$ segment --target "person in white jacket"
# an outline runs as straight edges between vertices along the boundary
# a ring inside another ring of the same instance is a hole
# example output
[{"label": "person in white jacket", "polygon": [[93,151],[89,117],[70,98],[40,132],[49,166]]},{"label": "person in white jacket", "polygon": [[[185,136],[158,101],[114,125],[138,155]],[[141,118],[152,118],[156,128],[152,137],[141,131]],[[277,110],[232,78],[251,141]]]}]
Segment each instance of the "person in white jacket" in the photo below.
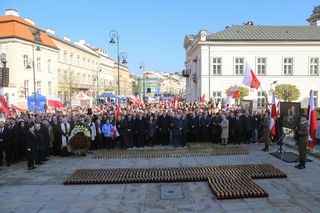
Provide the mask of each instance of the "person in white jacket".
[{"label": "person in white jacket", "polygon": [[91,131],[91,138],[90,149],[91,151],[96,149],[97,147],[95,143],[96,142],[95,138],[96,140],[96,127],[94,122],[92,122],[92,118],[88,116],[86,119],[88,125]]}]

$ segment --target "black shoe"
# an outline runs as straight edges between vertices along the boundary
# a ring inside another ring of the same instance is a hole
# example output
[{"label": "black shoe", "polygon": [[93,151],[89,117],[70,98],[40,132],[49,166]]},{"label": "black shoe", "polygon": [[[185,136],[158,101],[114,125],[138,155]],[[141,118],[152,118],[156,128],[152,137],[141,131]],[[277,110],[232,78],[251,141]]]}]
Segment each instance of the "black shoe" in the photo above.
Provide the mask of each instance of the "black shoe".
[{"label": "black shoe", "polygon": [[265,147],[267,148],[262,149],[262,151],[267,152],[269,151],[269,148]]},{"label": "black shoe", "polygon": [[303,164],[302,164],[298,167],[296,168],[298,169],[305,169],[305,165]]},{"label": "black shoe", "polygon": [[7,163],[7,167],[10,167],[10,163]]},{"label": "black shoe", "polygon": [[297,165],[293,167],[298,168],[301,166],[301,163],[300,163]]},{"label": "black shoe", "polygon": [[43,165],[43,163],[41,162],[39,162],[34,164],[38,165]]}]

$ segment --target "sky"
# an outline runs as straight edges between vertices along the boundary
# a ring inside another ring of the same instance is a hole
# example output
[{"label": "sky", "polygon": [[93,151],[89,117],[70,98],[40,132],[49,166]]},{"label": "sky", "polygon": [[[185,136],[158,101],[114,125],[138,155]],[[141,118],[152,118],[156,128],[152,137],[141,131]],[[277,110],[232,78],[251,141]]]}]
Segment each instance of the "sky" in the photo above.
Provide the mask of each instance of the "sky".
[{"label": "sky", "polygon": [[226,0],[222,1],[212,0],[112,0],[0,0],[0,14],[4,14],[5,9],[16,9],[22,18],[27,17],[35,21],[37,26],[44,30],[48,27],[54,29],[59,37],[68,36],[73,42],[82,39],[93,45],[106,50],[112,58],[116,59],[116,46],[109,43],[109,31],[118,30],[120,38],[120,52],[127,53],[128,66],[131,72],[142,73],[139,69],[140,64],[144,64],[146,70],[151,70],[167,72],[176,72],[184,69],[185,51],[183,47],[184,38],[186,34],[195,34],[205,29],[212,33],[223,30],[225,26],[230,25],[242,24],[250,20],[257,25],[307,25],[306,19],[310,16],[314,7],[320,4],[320,0]]}]

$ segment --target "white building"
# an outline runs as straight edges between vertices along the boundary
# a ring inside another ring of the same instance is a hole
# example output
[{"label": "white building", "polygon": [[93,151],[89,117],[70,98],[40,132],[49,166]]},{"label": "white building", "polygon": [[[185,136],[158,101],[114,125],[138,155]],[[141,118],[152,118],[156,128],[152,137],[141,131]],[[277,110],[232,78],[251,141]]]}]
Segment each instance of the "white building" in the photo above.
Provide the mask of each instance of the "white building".
[{"label": "white building", "polygon": [[115,62],[109,57],[108,52],[100,48],[92,47],[91,46],[92,50],[96,51],[99,55],[100,60],[99,65],[100,63],[99,70],[99,77],[98,75],[99,81],[99,92],[110,92],[114,93],[114,72]]},{"label": "white building", "polygon": [[207,100],[213,97],[220,100],[226,98],[225,90],[234,85],[242,85],[246,62],[248,62],[262,84],[259,90],[250,89],[250,95],[245,99],[252,100],[254,108],[259,108],[263,107],[264,99],[262,90],[267,92],[270,101],[271,93],[271,85],[275,80],[279,84],[287,83],[296,85],[301,93],[299,100],[303,107],[307,107],[307,102],[310,89],[315,90],[315,102],[319,107],[319,100],[318,95],[320,91],[319,62],[320,54],[320,6],[314,9],[312,16],[308,20],[311,26],[261,26],[255,25],[251,22],[241,26],[237,25],[232,26],[215,33],[210,33],[206,30],[202,30],[196,35],[186,35],[184,41],[184,46],[186,53],[185,69],[184,74],[188,76],[186,84],[187,101],[199,100],[204,93]]},{"label": "white building", "polygon": [[[7,62],[7,66],[9,69],[9,87],[4,88],[4,92],[8,96],[9,105],[11,101],[18,102],[21,106],[26,107],[26,97],[33,94],[34,88],[34,82],[36,92],[46,95],[56,95],[58,82],[57,74],[58,48],[55,44],[43,30],[38,28],[33,21],[27,18],[21,18],[16,10],[6,10],[5,15],[0,17],[0,52],[6,54]],[[33,69],[35,72],[35,77],[33,74]]]}]

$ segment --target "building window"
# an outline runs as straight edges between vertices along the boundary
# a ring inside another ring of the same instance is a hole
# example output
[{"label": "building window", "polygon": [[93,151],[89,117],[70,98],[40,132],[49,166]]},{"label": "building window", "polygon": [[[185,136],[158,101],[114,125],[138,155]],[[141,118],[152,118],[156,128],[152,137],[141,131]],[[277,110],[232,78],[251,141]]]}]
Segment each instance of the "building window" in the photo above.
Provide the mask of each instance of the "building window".
[{"label": "building window", "polygon": [[64,59],[64,63],[67,63],[67,52],[65,50],[63,58],[64,57],[63,61]]},{"label": "building window", "polygon": [[318,91],[313,91],[314,103],[315,107],[318,107]]},{"label": "building window", "polygon": [[258,95],[257,100],[257,106],[258,108],[262,108],[265,107],[266,102],[265,97],[265,92],[258,91],[258,93],[257,97]]},{"label": "building window", "polygon": [[235,68],[234,66],[235,71],[235,75],[243,75],[244,73],[244,58],[235,58]]},{"label": "building window", "polygon": [[73,64],[73,54],[71,52],[70,57],[70,64]]},{"label": "building window", "polygon": [[83,67],[85,67],[85,64],[86,60],[84,56],[83,59],[83,65],[82,63]]},{"label": "building window", "polygon": [[24,80],[24,96],[27,97],[29,96],[29,80]]},{"label": "building window", "polygon": [[35,67],[37,67],[37,71],[41,71],[41,59],[42,58],[38,57],[36,59],[37,66]]},{"label": "building window", "polygon": [[77,66],[80,66],[80,56],[78,54],[77,59]]},{"label": "building window", "polygon": [[257,74],[260,75],[266,75],[266,58],[257,58]]},{"label": "building window", "polygon": [[52,87],[51,89],[52,85],[51,81],[49,81],[48,84],[48,94],[51,95],[52,93]]},{"label": "building window", "polygon": [[220,91],[214,91],[213,94],[214,99],[215,97],[216,105],[218,105],[219,104],[222,98],[222,92]]},{"label": "building window", "polygon": [[283,69],[284,75],[292,75],[293,73],[293,58],[284,58],[283,61]]},{"label": "building window", "polygon": [[51,59],[48,59],[48,72],[51,73],[52,72],[51,67]]},{"label": "building window", "polygon": [[37,93],[41,94],[41,81],[37,81],[37,85],[36,83],[37,87],[37,90],[36,88]]},{"label": "building window", "polygon": [[23,61],[24,67],[25,69],[28,65],[28,55],[26,54],[23,55]]},{"label": "building window", "polygon": [[319,58],[310,58],[310,64],[309,62],[310,70],[310,75],[318,75],[319,63]]},{"label": "building window", "polygon": [[213,75],[221,75],[221,58],[213,58]]}]

